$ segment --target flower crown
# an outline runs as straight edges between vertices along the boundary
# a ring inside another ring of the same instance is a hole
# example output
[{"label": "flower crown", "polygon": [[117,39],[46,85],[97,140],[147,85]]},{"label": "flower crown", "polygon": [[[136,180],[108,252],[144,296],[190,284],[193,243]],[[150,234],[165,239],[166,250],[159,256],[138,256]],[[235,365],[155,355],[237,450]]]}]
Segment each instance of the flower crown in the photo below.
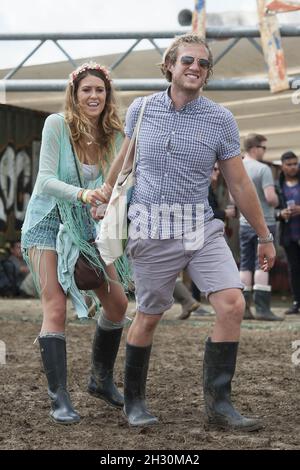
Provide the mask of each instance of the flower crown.
[{"label": "flower crown", "polygon": [[80,66],[74,71],[69,75],[70,83],[73,86],[75,79],[82,73],[89,70],[97,70],[102,72],[108,82],[112,82],[109,74],[109,70],[104,66],[100,65],[95,62],[87,62],[89,63],[85,63]]}]

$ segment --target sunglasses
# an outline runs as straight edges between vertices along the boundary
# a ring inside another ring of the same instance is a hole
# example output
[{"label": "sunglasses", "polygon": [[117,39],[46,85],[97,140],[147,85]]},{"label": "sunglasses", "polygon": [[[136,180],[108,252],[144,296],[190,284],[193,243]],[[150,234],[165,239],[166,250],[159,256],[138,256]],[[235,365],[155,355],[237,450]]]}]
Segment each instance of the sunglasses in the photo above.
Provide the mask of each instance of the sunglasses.
[{"label": "sunglasses", "polygon": [[195,60],[196,60],[199,66],[200,67],[207,70],[210,68],[210,64],[211,65],[209,60],[202,58],[196,58],[192,56],[185,55],[180,58],[180,61],[182,65],[186,65],[189,66],[193,64]]},{"label": "sunglasses", "polygon": [[265,152],[267,148],[266,146],[258,145],[255,147],[260,148],[262,148]]}]

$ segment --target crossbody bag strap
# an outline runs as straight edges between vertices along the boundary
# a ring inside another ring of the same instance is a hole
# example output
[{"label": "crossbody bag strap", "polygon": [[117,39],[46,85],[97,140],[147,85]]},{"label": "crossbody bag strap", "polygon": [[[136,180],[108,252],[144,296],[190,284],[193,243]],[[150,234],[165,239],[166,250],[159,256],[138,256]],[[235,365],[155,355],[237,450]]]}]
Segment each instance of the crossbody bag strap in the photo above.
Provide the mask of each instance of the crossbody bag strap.
[{"label": "crossbody bag strap", "polygon": [[83,184],[79,168],[78,166],[79,162],[78,158],[76,156],[75,150],[73,144],[71,134],[70,136],[70,142],[72,150],[73,158],[74,158],[75,166],[79,183],[80,187],[83,187]]},{"label": "crossbody bag strap", "polygon": [[80,187],[83,187],[83,184],[81,176],[79,166],[78,168],[79,161],[76,155],[73,143],[73,140],[71,130],[69,126],[66,122],[63,115],[59,113],[55,113],[58,115],[63,119],[66,126],[68,130],[70,145],[71,145],[72,153],[74,160],[75,166],[79,184]]},{"label": "crossbody bag strap", "polygon": [[138,136],[142,120],[143,115],[145,108],[147,100],[147,97],[144,97],[136,125],[128,147],[124,161],[122,166],[121,173],[122,174],[126,167],[131,154],[132,149],[134,144],[135,144],[135,148],[133,162],[132,166],[129,172],[127,169],[127,173],[134,172],[136,167],[137,157],[137,144]]}]

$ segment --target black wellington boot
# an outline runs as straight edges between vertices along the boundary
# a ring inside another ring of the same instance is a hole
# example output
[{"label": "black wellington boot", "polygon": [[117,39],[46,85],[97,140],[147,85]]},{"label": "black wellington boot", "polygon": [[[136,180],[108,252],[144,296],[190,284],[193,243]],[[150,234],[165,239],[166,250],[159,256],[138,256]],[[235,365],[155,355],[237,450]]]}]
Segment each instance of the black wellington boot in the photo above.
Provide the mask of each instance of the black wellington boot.
[{"label": "black wellington boot", "polygon": [[233,406],[231,402],[231,382],[234,375],[237,355],[238,346],[238,342],[212,342],[209,337],[205,344],[205,352],[203,366],[203,381],[205,408],[209,424],[222,429],[235,430],[254,431],[259,429],[263,426],[257,419],[247,418],[241,415]]},{"label": "black wellington boot", "polygon": [[48,395],[50,396],[52,409],[50,415],[55,422],[61,424],[70,424],[80,422],[80,417],[74,409],[71,402],[69,394],[67,390],[67,371],[66,348],[66,343],[63,338],[55,336],[45,336],[43,337],[39,337],[40,350],[45,372],[48,382]]},{"label": "black wellington boot", "polygon": [[255,318],[251,309],[252,293],[252,291],[248,290],[244,290],[243,293],[245,301],[245,309],[243,317],[243,319],[255,319]]},{"label": "black wellington boot", "polygon": [[90,380],[88,386],[88,392],[92,395],[105,401],[110,405],[117,408],[122,408],[124,404],[124,398],[118,390],[113,379],[113,374],[114,366],[120,343],[123,328],[109,330],[105,330],[97,324],[93,343],[92,356],[92,367]]},{"label": "black wellington boot", "polygon": [[271,291],[267,291],[259,289],[254,286],[253,297],[256,311],[255,316],[256,320],[275,321],[281,321],[285,318],[278,317],[270,310],[271,300]]},{"label": "black wellington boot", "polygon": [[156,424],[159,420],[148,411],[145,400],[146,384],[149,363],[152,345],[145,347],[134,346],[127,343],[126,348],[125,376],[124,383],[124,399],[125,403],[124,408],[124,412],[131,426],[146,426]]}]

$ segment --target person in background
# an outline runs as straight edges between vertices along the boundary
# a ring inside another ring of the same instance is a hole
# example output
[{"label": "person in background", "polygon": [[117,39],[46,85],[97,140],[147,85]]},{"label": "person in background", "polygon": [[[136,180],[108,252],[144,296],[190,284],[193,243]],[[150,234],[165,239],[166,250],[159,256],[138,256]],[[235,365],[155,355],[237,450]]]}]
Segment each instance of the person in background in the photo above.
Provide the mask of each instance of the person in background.
[{"label": "person in background", "polygon": [[220,209],[220,205],[215,192],[217,188],[220,175],[220,169],[217,162],[215,163],[211,177],[211,183],[209,189],[208,200],[214,214],[214,217],[221,220],[225,222],[228,220],[235,218],[237,214],[237,210],[235,206],[231,204],[224,209]]},{"label": "person in background", "polygon": [[280,221],[280,229],[279,242],[283,247],[285,251],[288,263],[290,282],[293,298],[293,304],[284,314],[299,314],[300,310],[300,174],[298,157],[294,152],[288,151],[281,155],[282,168],[276,188],[279,196],[279,204],[276,213],[276,219]]},{"label": "person in background", "polygon": [[38,297],[38,293],[34,282],[33,277],[26,263],[23,258],[21,250],[21,245],[20,241],[12,241],[10,244],[10,256],[8,257],[8,261],[12,262],[15,268],[16,285],[20,295],[28,297]]},{"label": "person in background", "polygon": [[[271,300],[271,286],[269,283],[269,273],[261,269],[257,255],[257,234],[242,212],[240,215],[240,276],[241,280],[244,285],[244,294],[246,305],[244,316],[245,319],[254,319],[272,321],[278,321],[283,319],[277,316],[270,310]],[[253,183],[263,211],[264,218],[270,232],[274,238],[276,233],[275,208],[278,204],[278,198],[275,191],[274,181],[271,170],[267,165],[262,162],[266,149],[267,138],[259,134],[249,134],[244,141],[245,154],[243,160],[244,167],[249,177]],[[251,310],[252,292],[253,287],[253,298],[255,306],[255,316]]]},{"label": "person in background", "polygon": [[177,302],[182,306],[181,312],[177,318],[181,320],[185,320],[189,318],[191,314],[194,316],[201,316],[210,315],[210,313],[202,307],[200,301],[196,300],[193,296],[191,292],[179,276],[176,281],[173,295],[176,302]]},{"label": "person in background", "polygon": [[84,64],[71,73],[66,90],[64,115],[53,114],[47,117],[43,128],[39,170],[33,193],[28,205],[22,231],[22,245],[23,255],[33,273],[41,298],[43,313],[43,322],[38,338],[43,363],[48,382],[48,393],[51,400],[51,410],[50,415],[55,422],[61,424],[77,423],[80,419],[72,404],[67,387],[67,363],[65,330],[67,293],[71,296],[81,318],[87,317],[87,304],[75,285],[74,269],[79,253],[83,254],[101,270],[108,282],[104,282],[93,292],[99,299],[103,309],[97,323],[92,352],[92,372],[88,386],[88,392],[117,408],[123,407],[123,398],[113,382],[113,370],[124,324],[124,317],[127,306],[127,299],[114,266],[107,267],[101,263],[94,248],[89,242],[95,238],[95,224],[91,214],[91,208],[95,210],[101,202],[101,193],[110,196],[112,189],[103,181],[113,158],[123,139],[122,126],[116,107],[113,87],[108,69],[104,66],[92,62]]}]

